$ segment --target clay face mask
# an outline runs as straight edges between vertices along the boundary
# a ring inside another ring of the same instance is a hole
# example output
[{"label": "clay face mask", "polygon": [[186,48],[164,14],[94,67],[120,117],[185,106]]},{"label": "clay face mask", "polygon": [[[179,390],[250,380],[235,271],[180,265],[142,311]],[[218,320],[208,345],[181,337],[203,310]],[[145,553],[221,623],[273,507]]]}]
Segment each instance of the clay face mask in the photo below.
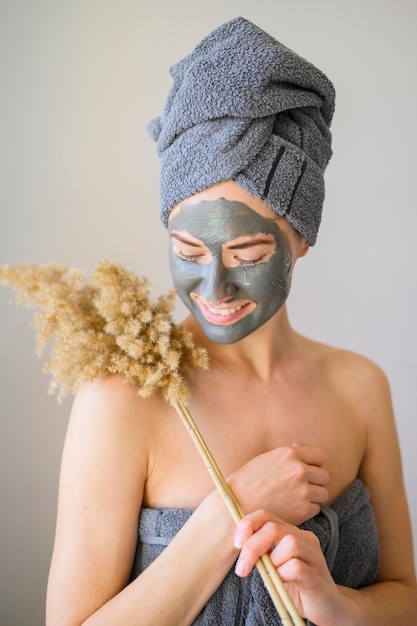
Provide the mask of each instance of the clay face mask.
[{"label": "clay face mask", "polygon": [[283,305],[289,293],[292,258],[288,239],[273,220],[263,217],[243,203],[220,199],[213,201],[205,201],[195,205],[182,205],[179,211],[170,219],[168,227],[170,236],[170,266],[175,288],[180,298],[195,317],[208,338],[217,343],[233,343],[242,339],[268,321]]}]

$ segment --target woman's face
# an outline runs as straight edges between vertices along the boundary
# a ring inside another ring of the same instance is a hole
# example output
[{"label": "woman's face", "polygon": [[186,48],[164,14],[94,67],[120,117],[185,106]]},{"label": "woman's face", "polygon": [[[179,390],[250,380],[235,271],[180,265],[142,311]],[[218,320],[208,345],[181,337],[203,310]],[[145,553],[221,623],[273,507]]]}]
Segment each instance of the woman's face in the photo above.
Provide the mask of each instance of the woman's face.
[{"label": "woman's face", "polygon": [[203,331],[209,339],[217,343],[225,344],[237,342],[264,324],[282,307],[289,293],[291,279],[292,253],[288,238],[274,219],[275,214],[264,204],[260,213],[254,201],[251,207],[244,201],[215,196],[203,193],[193,198],[192,203],[183,202],[172,212],[168,227],[170,238],[170,266],[175,288],[180,298],[197,320]]}]

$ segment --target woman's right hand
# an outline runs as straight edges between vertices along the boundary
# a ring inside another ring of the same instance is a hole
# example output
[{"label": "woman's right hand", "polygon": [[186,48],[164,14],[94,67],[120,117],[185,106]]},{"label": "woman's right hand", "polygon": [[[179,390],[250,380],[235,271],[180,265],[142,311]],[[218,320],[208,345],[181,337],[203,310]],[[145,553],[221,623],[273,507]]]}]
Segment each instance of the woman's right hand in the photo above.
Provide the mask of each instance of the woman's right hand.
[{"label": "woman's right hand", "polygon": [[280,447],[255,457],[232,474],[228,481],[244,512],[248,513],[261,508],[279,517],[289,523],[298,525],[318,514],[321,505],[328,500],[328,491],[326,487],[329,480],[329,474],[323,467],[326,455],[320,447],[301,446],[296,445],[287,447]]},{"label": "woman's right hand", "polygon": [[298,529],[273,516],[269,512],[258,510],[244,517],[237,526],[235,534],[235,547],[241,550],[235,569],[237,575],[242,577],[247,576],[261,555],[268,553],[298,612],[301,616],[323,626],[338,624],[355,624],[362,623],[359,613],[359,607],[348,594],[343,594],[333,580],[326,563],[318,538],[310,531]]}]

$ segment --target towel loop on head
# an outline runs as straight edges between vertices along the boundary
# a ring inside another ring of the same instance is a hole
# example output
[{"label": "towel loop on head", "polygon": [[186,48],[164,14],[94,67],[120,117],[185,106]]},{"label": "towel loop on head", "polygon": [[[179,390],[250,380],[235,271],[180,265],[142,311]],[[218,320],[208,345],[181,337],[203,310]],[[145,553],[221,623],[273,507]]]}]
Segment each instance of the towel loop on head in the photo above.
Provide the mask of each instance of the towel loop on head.
[{"label": "towel loop on head", "polygon": [[167,225],[169,213],[173,207],[190,196],[223,181],[233,180],[252,196],[263,199],[274,212],[285,217],[312,246],[316,241],[324,198],[324,171],[332,154],[330,126],[334,110],[335,94],[333,85],[321,71],[246,19],[238,17],[219,27],[202,40],[189,55],[171,68],[173,83],[162,115],[151,122],[147,131],[156,142],[161,162],[160,192],[161,196],[161,220]]}]

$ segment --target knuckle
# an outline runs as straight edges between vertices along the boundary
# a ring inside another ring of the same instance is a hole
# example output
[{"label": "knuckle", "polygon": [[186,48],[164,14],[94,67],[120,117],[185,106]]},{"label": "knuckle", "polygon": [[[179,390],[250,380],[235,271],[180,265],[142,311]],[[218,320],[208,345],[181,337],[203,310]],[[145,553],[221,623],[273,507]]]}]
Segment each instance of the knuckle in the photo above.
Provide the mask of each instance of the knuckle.
[{"label": "knuckle", "polygon": [[323,503],[328,501],[329,497],[329,492],[327,488],[325,487],[323,487],[323,494],[322,501]]},{"label": "knuckle", "polygon": [[303,531],[308,542],[313,548],[316,548],[321,549],[320,544],[320,542],[318,538],[314,533],[315,532],[308,530],[304,530],[306,531]]},{"label": "knuckle", "polygon": [[293,459],[298,458],[296,451],[293,447],[287,446],[281,446],[283,447],[279,448],[281,455],[285,458]]},{"label": "knuckle", "polygon": [[267,510],[264,508],[259,508],[254,511],[254,515],[255,515],[260,518],[263,518],[267,516],[268,514]]},{"label": "knuckle", "polygon": [[290,553],[296,553],[298,549],[299,545],[297,538],[292,534],[288,534],[283,537],[282,541],[285,546],[286,550]]},{"label": "knuckle", "polygon": [[320,513],[320,505],[316,503],[312,503],[310,506],[311,510],[311,516],[314,517]]},{"label": "knuckle", "polygon": [[330,481],[330,475],[329,473],[326,469],[322,469],[323,477],[323,483],[326,484]]},{"label": "knuckle", "polygon": [[261,507],[252,513],[253,517],[259,522],[257,523],[262,523],[266,518],[267,520],[270,514],[268,510]]},{"label": "knuckle", "polygon": [[301,579],[302,577],[304,564],[303,563],[300,559],[293,559],[291,566],[292,575],[292,579],[296,581]]},{"label": "knuckle", "polygon": [[292,474],[293,478],[299,482],[305,482],[304,488],[307,489],[306,476],[306,469],[305,467],[302,463],[298,462],[293,464],[292,470]]},{"label": "knuckle", "polygon": [[305,521],[313,518],[319,514],[320,512],[320,505],[315,503],[310,503],[306,504],[303,510],[303,517],[304,515],[303,521]]},{"label": "knuckle", "polygon": [[309,519],[314,516],[318,513],[320,509],[319,505],[315,505],[309,502],[305,502],[300,506],[299,510],[300,514],[303,518],[303,520]]},{"label": "knuckle", "polygon": [[276,529],[276,524],[271,520],[269,521],[267,521],[264,525],[264,529],[267,534],[271,534],[275,533]]}]

